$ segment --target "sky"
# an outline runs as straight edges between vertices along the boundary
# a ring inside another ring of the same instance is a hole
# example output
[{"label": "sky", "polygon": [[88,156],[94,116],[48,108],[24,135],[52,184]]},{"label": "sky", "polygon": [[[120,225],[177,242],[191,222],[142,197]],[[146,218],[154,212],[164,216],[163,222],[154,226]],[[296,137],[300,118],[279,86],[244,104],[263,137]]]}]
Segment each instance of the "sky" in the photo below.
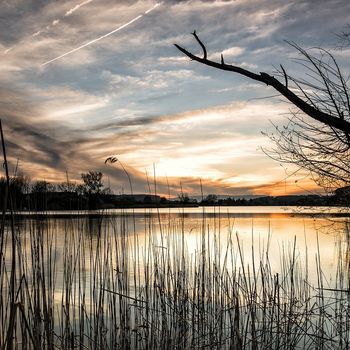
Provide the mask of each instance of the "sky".
[{"label": "sky", "polygon": [[293,41],[304,48],[322,47],[333,51],[344,71],[349,72],[350,49],[337,50],[339,33],[350,23],[350,3],[346,0],[300,0],[296,1],[268,0],[213,1],[207,0],[177,1],[53,0],[0,0],[0,112],[6,140],[11,172],[16,169],[32,178],[55,182],[65,181],[67,172],[70,181],[79,181],[81,173],[94,170],[103,172],[105,183],[117,193],[129,191],[128,179],[119,162],[105,166],[104,161],[109,156],[116,156],[131,176],[135,193],[154,192],[175,196],[182,191],[194,195],[205,193],[227,194],[278,195],[319,191],[308,174],[299,171],[293,175],[294,167],[276,162],[267,156],[271,141],[261,133],[272,133],[275,125],[285,125],[292,106],[270,88],[243,77],[200,65],[183,56],[172,44],[177,43],[200,55],[200,48],[190,33],[195,29],[207,47],[209,59],[219,60],[222,52],[226,61],[256,72],[274,73],[280,64],[296,75],[303,75],[303,68],[296,63],[297,53],[286,41]]}]

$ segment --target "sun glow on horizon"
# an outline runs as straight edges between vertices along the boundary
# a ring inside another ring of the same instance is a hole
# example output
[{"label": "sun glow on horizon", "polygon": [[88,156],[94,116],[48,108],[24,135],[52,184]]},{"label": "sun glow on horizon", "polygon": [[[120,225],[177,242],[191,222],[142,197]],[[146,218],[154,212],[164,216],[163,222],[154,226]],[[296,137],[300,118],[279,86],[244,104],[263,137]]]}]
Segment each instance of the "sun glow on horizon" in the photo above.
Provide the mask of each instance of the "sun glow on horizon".
[{"label": "sun glow on horizon", "polygon": [[[272,142],[260,133],[272,134],[275,130],[273,125],[281,127],[287,123],[291,105],[275,95],[270,88],[242,77],[213,69],[187,59],[174,47],[173,43],[182,44],[197,54],[201,49],[189,34],[196,28],[207,46],[209,58],[220,61],[222,52],[226,62],[257,72],[263,71],[270,73],[281,63],[291,75],[304,72],[303,67],[295,67],[290,59],[295,52],[282,40],[299,38],[304,47],[319,45],[329,48],[334,40],[329,33],[340,33],[340,16],[347,12],[328,3],[323,4],[322,10],[307,3],[288,5],[266,1],[256,2],[251,6],[242,1],[156,1],[114,2],[102,0],[74,0],[61,2],[50,0],[35,6],[22,0],[0,4],[4,17],[0,24],[0,37],[1,67],[0,109],[9,149],[8,156],[13,170],[19,158],[19,169],[34,179],[43,179],[54,182],[64,181],[67,168],[72,181],[80,181],[80,174],[92,170],[102,171],[116,193],[128,187],[127,179],[116,163],[115,168],[105,166],[104,161],[109,155],[118,155],[130,174],[136,191],[145,193],[149,191],[147,176],[156,176],[160,193],[166,193],[167,179],[171,180],[172,191],[179,191],[180,182],[189,194],[198,194],[201,179],[206,193],[229,194],[256,194],[279,195],[320,191],[309,176],[299,174],[289,178],[292,168],[286,171],[260,149],[268,150]],[[333,17],[329,16],[330,11],[338,11]],[[217,40],[217,32],[224,34]],[[314,15],[311,22],[310,9]]]}]

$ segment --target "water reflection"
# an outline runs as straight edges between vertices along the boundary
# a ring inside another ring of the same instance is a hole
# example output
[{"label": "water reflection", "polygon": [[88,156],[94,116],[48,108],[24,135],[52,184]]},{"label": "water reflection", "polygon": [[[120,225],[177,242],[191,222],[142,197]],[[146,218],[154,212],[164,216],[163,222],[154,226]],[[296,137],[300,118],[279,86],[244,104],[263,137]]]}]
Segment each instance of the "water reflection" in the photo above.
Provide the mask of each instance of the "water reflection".
[{"label": "water reflection", "polygon": [[[271,324],[270,330],[282,324],[279,313],[286,304],[287,320],[295,320],[297,328],[304,316],[319,326],[328,315],[331,323],[346,308],[345,299],[337,297],[339,305],[332,309],[327,308],[335,301],[330,295],[331,304],[325,306],[319,295],[320,291],[327,293],[327,288],[344,288],[346,280],[348,237],[346,215],[317,215],[288,208],[243,208],[225,208],[211,208],[120,210],[111,212],[69,213],[52,213],[48,216],[19,216],[17,221],[18,237],[18,285],[26,279],[20,294],[23,304],[28,305],[27,314],[32,323],[38,325],[36,332],[40,334],[40,322],[49,323],[57,336],[57,345],[63,338],[70,343],[76,334],[87,335],[80,343],[91,349],[104,337],[106,343],[115,344],[123,337],[120,332],[124,332],[129,340],[136,342],[135,332],[139,330],[145,340],[138,348],[145,348],[149,338],[162,339],[165,329],[169,340],[182,326],[193,330],[193,339],[200,339],[205,334],[210,335],[219,321],[227,326],[218,328],[226,340],[233,328],[231,322],[235,308],[242,308],[240,325],[247,324],[253,310],[260,310],[264,323],[272,315],[279,315]],[[8,305],[8,273],[11,267],[11,249],[5,249],[6,270],[2,275],[2,305]],[[309,307],[300,317],[301,303]],[[336,326],[329,336],[330,340],[340,327]],[[305,336],[309,337],[309,327],[307,323]],[[266,308],[272,310],[266,320]],[[145,336],[149,329],[153,329],[150,336]],[[186,326],[196,320],[193,328]],[[9,248],[11,243],[9,238],[5,244]],[[311,292],[314,299],[310,302]]]},{"label": "water reflection", "polygon": [[[49,232],[47,239],[54,242],[57,271],[63,270],[63,257],[67,242],[78,250],[81,244],[86,245],[85,260],[89,261],[95,253],[101,238],[113,257],[120,246],[120,237],[124,237],[125,242],[122,253],[131,260],[138,256],[146,256],[149,246],[172,250],[172,245],[183,245],[182,250],[193,260],[199,258],[195,255],[200,251],[203,244],[203,234],[208,248],[224,254],[230,241],[237,249],[239,244],[245,264],[252,265],[254,258],[257,262],[268,253],[272,268],[277,272],[281,270],[281,256],[287,253],[295,247],[297,256],[305,267],[309,269],[310,276],[316,275],[315,256],[319,254],[322,267],[327,280],[331,286],[339,256],[339,244],[346,240],[346,228],[347,218],[315,215],[315,209],[303,211],[288,207],[228,207],[214,208],[189,208],[118,210],[74,216],[66,217],[67,213],[54,213],[50,220],[42,220],[38,218],[28,218],[21,221],[22,228],[25,227],[22,246],[27,244],[28,255],[34,225],[36,229],[40,226],[42,232]],[[324,209],[318,212],[324,214]],[[142,265],[142,260],[136,263]]]}]

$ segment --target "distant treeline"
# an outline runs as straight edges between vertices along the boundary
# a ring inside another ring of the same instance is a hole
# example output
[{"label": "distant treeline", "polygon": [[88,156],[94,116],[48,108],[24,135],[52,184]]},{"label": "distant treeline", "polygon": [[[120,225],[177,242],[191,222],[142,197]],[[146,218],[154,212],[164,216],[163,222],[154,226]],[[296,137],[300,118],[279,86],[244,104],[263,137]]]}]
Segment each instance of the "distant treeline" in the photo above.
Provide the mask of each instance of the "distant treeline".
[{"label": "distant treeline", "polygon": [[43,180],[37,181],[32,181],[24,175],[10,177],[10,191],[7,191],[6,178],[0,177],[0,195],[1,207],[3,208],[7,197],[7,209],[11,205],[14,210],[76,210],[131,207],[167,207],[190,206],[211,206],[215,205],[224,206],[338,206],[345,206],[349,205],[350,192],[349,188],[338,189],[334,195],[325,196],[317,195],[303,195],[269,196],[250,198],[235,198],[231,197],[223,199],[211,194],[200,200],[194,199],[186,194],[181,194],[175,200],[150,194],[113,194],[110,188],[104,186],[102,180],[103,176],[101,172],[91,171],[81,174],[81,183],[74,183],[69,181],[53,184]]},{"label": "distant treeline", "polygon": [[44,180],[36,181],[31,181],[29,177],[21,175],[10,177],[9,192],[7,189],[7,182],[4,177],[0,177],[0,200],[1,208],[4,208],[6,201],[8,210],[11,206],[14,210],[28,210],[32,211],[53,210],[86,210],[128,207],[143,207],[148,206],[152,207],[173,205],[194,205],[189,203],[175,202],[169,202],[166,198],[150,194],[123,194],[115,195],[109,187],[105,187],[102,180],[103,174],[97,171],[91,171],[81,174],[81,183],[76,183],[68,181],[56,184]]},{"label": "distant treeline", "polygon": [[63,209],[81,209],[99,206],[99,196],[111,193],[109,189],[104,187],[102,181],[103,173],[91,171],[80,175],[83,178],[81,183],[75,183],[67,181],[62,183],[54,184],[44,180],[32,181],[29,177],[22,175],[10,177],[9,191],[7,191],[7,185],[5,177],[0,177],[0,196],[2,207],[5,205],[6,197],[8,197],[7,204],[8,209],[11,205],[14,210],[30,210]]},{"label": "distant treeline", "polygon": [[217,200],[217,205],[228,206],[287,206],[330,206],[337,205],[334,196],[307,195],[288,195],[284,196],[267,196],[248,199],[242,198],[236,199],[230,198]]},{"label": "distant treeline", "polygon": [[337,190],[334,195],[315,195],[317,194],[302,195],[269,196],[261,196],[252,198],[236,197],[221,198],[213,194],[208,195],[201,200],[192,199],[187,195],[178,196],[181,202],[188,203],[196,203],[202,206],[211,206],[215,205],[222,206],[346,206],[349,204],[350,194],[350,187]]}]

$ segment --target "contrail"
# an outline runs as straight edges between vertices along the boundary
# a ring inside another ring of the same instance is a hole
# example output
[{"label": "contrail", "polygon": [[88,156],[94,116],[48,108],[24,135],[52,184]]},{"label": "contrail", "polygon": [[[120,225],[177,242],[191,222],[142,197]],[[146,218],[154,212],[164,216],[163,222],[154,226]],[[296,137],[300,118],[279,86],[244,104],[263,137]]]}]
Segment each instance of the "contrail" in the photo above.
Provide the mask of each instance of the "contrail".
[{"label": "contrail", "polygon": [[123,29],[133,23],[137,21],[145,15],[149,14],[149,13],[162,4],[162,2],[158,3],[156,3],[153,7],[143,13],[143,14],[139,15],[128,22],[113,30],[103,35],[84,44],[65,53],[42,64],[41,66],[45,66],[46,65],[62,58],[79,50],[86,47],[115,33]]},{"label": "contrail", "polygon": [[[58,25],[63,17],[61,15],[61,19],[59,18],[54,19],[53,21],[44,27],[42,29],[38,30],[29,37],[25,38],[17,43],[17,45],[5,50],[5,51],[2,53],[6,55],[9,51],[20,46],[24,43],[29,39],[36,37],[44,32],[45,32]],[[95,0],[85,0],[72,8],[66,11],[64,17],[67,17],[71,15],[80,8]]]},{"label": "contrail", "polygon": [[70,16],[72,14],[81,7],[88,4],[94,0],[85,0],[87,1],[83,1],[83,2],[78,4],[69,10],[65,13],[65,16]]}]

